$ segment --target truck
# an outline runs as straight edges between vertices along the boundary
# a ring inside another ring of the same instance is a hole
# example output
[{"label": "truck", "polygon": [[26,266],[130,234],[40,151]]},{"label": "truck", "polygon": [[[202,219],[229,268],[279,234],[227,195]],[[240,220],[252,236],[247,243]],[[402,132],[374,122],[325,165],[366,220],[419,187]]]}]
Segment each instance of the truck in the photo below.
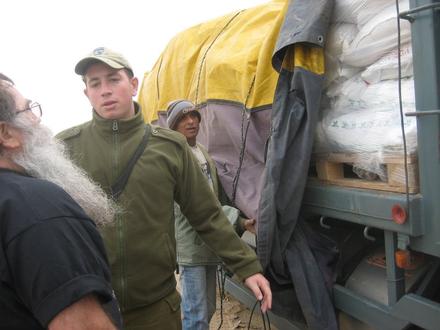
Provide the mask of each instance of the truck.
[{"label": "truck", "polygon": [[[270,322],[280,329],[440,329],[440,203],[436,202],[440,195],[440,88],[440,0],[409,0],[409,9],[398,13],[399,20],[410,22],[415,101],[415,111],[401,113],[402,118],[415,118],[417,125],[417,153],[408,153],[403,139],[400,157],[388,158],[382,162],[389,182],[368,181],[347,177],[353,163],[348,154],[331,154],[324,158],[315,158],[310,143],[315,125],[313,121],[319,108],[319,99],[323,89],[320,77],[325,75],[322,65],[328,23],[334,7],[333,1],[274,1],[249,11],[240,11],[185,31],[172,40],[152,70],[145,75],[139,100],[148,121],[163,125],[165,104],[176,98],[192,99],[200,108],[204,124],[201,139],[216,161],[223,184],[232,202],[248,216],[256,217],[259,225],[257,236],[247,235],[243,238],[255,248],[271,281],[275,299],[273,311],[269,313]],[[225,277],[225,289],[251,309],[256,301],[248,290],[230,276]],[[306,243],[311,254],[295,251],[305,246],[298,243],[310,234],[327,239],[323,245]],[[252,47],[244,60],[239,51],[247,47]],[[329,257],[323,265],[316,261],[318,255]],[[322,276],[316,273],[326,267],[333,271]],[[399,174],[397,189],[392,179],[397,170]],[[257,34],[265,35],[257,48]],[[289,277],[279,273],[279,269],[288,269]],[[289,68],[288,54],[295,65]],[[229,56],[232,65],[226,66]]]}]

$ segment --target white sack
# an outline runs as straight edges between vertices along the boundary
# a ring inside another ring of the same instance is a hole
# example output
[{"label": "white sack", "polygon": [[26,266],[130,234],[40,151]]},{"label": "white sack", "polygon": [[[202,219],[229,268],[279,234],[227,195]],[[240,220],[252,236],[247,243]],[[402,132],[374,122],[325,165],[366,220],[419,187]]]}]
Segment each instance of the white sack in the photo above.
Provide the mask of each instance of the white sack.
[{"label": "white sack", "polygon": [[346,23],[330,24],[327,36],[327,41],[325,49],[325,53],[333,57],[338,57],[347,49],[348,49],[351,43],[357,35],[359,31],[356,24]]},{"label": "white sack", "polygon": [[[363,71],[361,75],[363,80],[369,83],[376,83],[382,80],[398,79],[399,75],[398,55],[398,51],[399,50],[395,49],[390,52],[368,67]],[[413,75],[413,71],[412,50],[411,43],[407,43],[401,47],[400,51],[401,71],[401,78],[409,77]]]},{"label": "white sack", "polygon": [[[373,152],[380,153],[391,150],[402,150],[402,138],[400,124],[400,117],[397,80],[389,80],[369,85],[357,76],[342,84],[330,91],[333,95],[330,108],[321,111],[322,118],[318,124],[315,148],[316,152],[372,153]],[[404,112],[415,111],[414,86],[413,79],[403,79],[402,84],[402,100]],[[409,151],[414,151],[416,147],[416,120],[412,117],[405,117],[404,120]]]},{"label": "white sack", "polygon": [[328,86],[331,82],[336,81],[340,82],[348,79],[354,76],[361,69],[345,65],[340,62],[340,57],[344,50],[348,48],[350,44],[358,32],[356,24],[344,23],[338,24],[330,24],[325,51],[325,61],[326,71],[324,87]]},{"label": "white sack", "polygon": [[341,22],[352,23],[357,24],[361,26],[368,22],[370,19],[383,9],[388,6],[395,4],[395,0],[335,0],[335,3],[333,13],[332,22],[341,23]]},{"label": "white sack", "polygon": [[[341,61],[345,64],[357,67],[364,67],[373,63],[393,49],[397,48],[398,33],[397,28],[397,14],[395,4],[386,8],[380,12],[361,28],[358,34],[351,44],[349,48],[345,50],[341,56]],[[401,44],[409,43],[411,36],[410,23],[405,20],[401,20]],[[400,11],[406,10],[410,7],[408,0],[404,0],[400,5]]]}]

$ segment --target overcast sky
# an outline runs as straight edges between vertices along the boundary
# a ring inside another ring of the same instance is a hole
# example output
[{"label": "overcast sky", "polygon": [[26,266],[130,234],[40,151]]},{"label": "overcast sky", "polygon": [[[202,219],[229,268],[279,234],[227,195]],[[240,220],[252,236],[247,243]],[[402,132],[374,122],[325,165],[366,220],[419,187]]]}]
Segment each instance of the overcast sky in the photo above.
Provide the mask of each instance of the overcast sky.
[{"label": "overcast sky", "polygon": [[74,67],[78,60],[98,46],[105,46],[123,53],[133,66],[136,76],[142,81],[144,72],[149,71],[170,39],[184,29],[213,18],[241,9],[252,7],[270,0],[89,0],[59,1],[55,0],[7,0],[1,2],[0,9],[2,17],[0,21],[1,40],[0,53],[0,72],[4,73],[14,80],[18,88],[26,97],[41,103],[43,108],[43,123],[48,126],[56,133],[71,126],[87,121],[91,118],[91,108],[83,92],[84,87],[80,77],[74,73]]}]

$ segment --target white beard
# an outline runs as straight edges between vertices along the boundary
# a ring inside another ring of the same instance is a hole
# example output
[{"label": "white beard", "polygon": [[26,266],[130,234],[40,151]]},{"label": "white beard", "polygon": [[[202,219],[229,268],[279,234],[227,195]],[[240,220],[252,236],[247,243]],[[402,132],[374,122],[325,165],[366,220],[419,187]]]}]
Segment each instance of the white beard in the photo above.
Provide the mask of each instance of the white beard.
[{"label": "white beard", "polygon": [[23,168],[28,174],[38,178],[47,180],[61,187],[78,203],[90,218],[99,226],[110,224],[114,221],[114,217],[119,208],[116,205],[99,186],[90,179],[86,172],[74,164],[68,157],[62,142],[56,140],[50,130],[43,125],[30,122],[27,116],[18,116],[14,121],[14,125],[21,129],[24,135],[24,142],[23,151],[10,156],[12,160]]}]

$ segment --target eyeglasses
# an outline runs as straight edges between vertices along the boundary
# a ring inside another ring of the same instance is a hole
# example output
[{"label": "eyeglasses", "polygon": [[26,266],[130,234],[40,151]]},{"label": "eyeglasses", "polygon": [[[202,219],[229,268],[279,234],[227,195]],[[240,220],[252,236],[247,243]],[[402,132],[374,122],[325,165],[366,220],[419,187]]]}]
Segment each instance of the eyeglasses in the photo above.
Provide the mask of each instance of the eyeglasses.
[{"label": "eyeglasses", "polygon": [[40,118],[42,117],[42,110],[41,106],[38,102],[34,102],[30,104],[28,108],[21,110],[17,111],[15,114],[16,115],[27,111],[31,111],[35,117]]}]

